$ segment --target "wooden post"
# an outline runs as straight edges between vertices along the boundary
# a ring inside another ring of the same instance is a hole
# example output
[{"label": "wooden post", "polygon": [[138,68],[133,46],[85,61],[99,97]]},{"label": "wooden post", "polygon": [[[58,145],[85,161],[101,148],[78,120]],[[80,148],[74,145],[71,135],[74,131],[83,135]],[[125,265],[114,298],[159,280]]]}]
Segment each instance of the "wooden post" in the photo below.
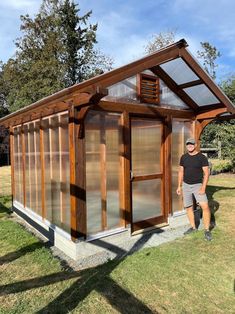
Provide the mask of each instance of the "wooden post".
[{"label": "wooden post", "polygon": [[78,131],[78,125],[83,123],[82,119],[83,118],[79,119],[79,115],[77,111],[72,104],[69,109],[69,141],[70,163],[70,190],[71,212],[71,237],[74,242],[79,237],[86,237],[86,204],[85,181],[85,153],[84,148],[85,144],[84,139],[84,134]]},{"label": "wooden post", "polygon": [[165,195],[165,211],[164,215],[167,217],[171,212],[172,214],[172,158],[171,153],[172,133],[172,118],[171,116],[167,116],[165,120],[164,135],[164,140],[165,146],[164,151],[165,149],[164,164],[164,175]]},{"label": "wooden post", "polygon": [[125,210],[125,222],[126,226],[132,223],[132,219],[131,202],[130,197],[131,199],[131,192],[130,171],[131,167],[130,162],[131,161],[130,154],[130,126],[129,115],[127,111],[124,111],[121,118],[122,129],[123,149],[122,165],[124,172],[123,182],[124,186],[123,188],[124,192],[124,198],[122,202],[123,206],[124,206],[123,210]]},{"label": "wooden post", "polygon": [[15,145],[14,140],[14,131],[12,125],[10,128],[10,151],[11,157],[10,155],[11,165],[11,181],[12,197],[12,203],[15,197],[15,187],[14,170],[14,143]]}]

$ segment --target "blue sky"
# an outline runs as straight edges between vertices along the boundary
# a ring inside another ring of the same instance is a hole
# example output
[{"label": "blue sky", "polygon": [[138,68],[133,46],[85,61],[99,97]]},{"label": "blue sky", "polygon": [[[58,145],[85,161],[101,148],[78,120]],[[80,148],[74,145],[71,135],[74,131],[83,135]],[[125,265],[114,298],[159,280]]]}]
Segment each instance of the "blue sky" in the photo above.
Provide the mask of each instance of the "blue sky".
[{"label": "blue sky", "polygon": [[[200,46],[200,41],[208,41],[215,46],[221,52],[222,56],[218,61],[219,66],[217,72],[218,80],[224,79],[229,75],[235,73],[235,29],[234,25],[235,17],[235,0],[229,0],[144,0],[82,0],[78,1],[74,1],[79,4],[81,14],[86,13],[89,9],[93,11],[90,23],[98,23],[97,39],[99,48],[114,59],[116,67],[120,66],[139,58],[143,56],[144,51],[144,47],[151,38],[151,35],[175,29],[177,34],[176,39],[185,38],[189,45],[189,50],[195,55]],[[0,0],[0,60],[7,61],[14,53],[15,47],[14,40],[21,35],[20,30],[20,15],[25,15],[27,12],[31,17],[37,13],[41,4],[41,0]]]}]

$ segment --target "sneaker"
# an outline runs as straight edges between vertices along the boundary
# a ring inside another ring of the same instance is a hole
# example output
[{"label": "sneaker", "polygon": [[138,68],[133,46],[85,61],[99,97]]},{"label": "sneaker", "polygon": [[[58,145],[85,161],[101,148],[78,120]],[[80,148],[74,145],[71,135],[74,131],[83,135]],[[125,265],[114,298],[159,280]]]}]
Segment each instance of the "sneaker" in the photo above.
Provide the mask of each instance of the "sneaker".
[{"label": "sneaker", "polygon": [[192,227],[191,227],[183,233],[185,234],[183,235],[187,235],[197,231],[197,229]]},{"label": "sneaker", "polygon": [[204,234],[205,240],[210,241],[212,240],[212,235],[210,231],[208,230],[206,230]]}]

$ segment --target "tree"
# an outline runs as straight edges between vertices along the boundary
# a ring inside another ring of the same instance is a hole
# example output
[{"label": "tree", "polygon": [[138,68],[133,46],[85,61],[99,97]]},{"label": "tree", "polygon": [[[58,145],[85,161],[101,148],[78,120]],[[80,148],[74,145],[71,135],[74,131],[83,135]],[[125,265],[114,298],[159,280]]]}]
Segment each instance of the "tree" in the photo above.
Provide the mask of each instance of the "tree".
[{"label": "tree", "polygon": [[213,47],[209,42],[200,42],[202,49],[201,51],[197,51],[197,55],[198,59],[202,59],[203,63],[203,66],[207,73],[214,79],[216,78],[216,72],[215,70],[218,66],[215,62],[217,58],[221,56],[221,54],[217,49],[214,45]]},{"label": "tree", "polygon": [[230,99],[233,103],[235,106],[235,75],[232,75],[229,77],[219,85],[221,85],[221,87],[225,93]]},{"label": "tree", "polygon": [[100,60],[101,64],[96,64],[99,69],[106,70],[110,70],[112,60],[95,50],[97,24],[91,25],[88,21],[92,13],[91,11],[82,16],[78,16],[79,10],[78,6],[71,0],[43,0],[38,14],[32,19],[29,15],[21,16],[21,29],[23,36],[15,41],[17,49],[14,57],[10,59],[4,67],[3,78],[5,85],[9,85],[8,92],[6,98],[10,111],[14,111],[53,93],[64,88],[81,81],[98,73],[97,68],[94,68],[94,59]]},{"label": "tree", "polygon": [[154,34],[151,36],[152,38],[147,44],[144,48],[145,52],[148,54],[152,53],[166,46],[175,42],[175,40],[176,30],[168,30],[170,31],[163,32],[157,33],[159,34]]},{"label": "tree", "polygon": [[7,87],[5,83],[3,78],[4,72],[4,66],[2,61],[0,61],[0,118],[8,114],[9,113],[6,100],[7,91]]}]

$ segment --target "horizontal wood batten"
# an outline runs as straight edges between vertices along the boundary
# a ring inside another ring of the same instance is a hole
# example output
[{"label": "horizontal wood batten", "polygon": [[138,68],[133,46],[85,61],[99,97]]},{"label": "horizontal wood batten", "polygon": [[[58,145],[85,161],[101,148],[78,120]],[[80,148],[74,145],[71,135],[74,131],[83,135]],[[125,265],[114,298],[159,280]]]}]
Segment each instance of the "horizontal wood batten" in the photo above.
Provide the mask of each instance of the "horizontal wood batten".
[{"label": "horizontal wood batten", "polygon": [[150,180],[157,179],[162,179],[163,175],[164,174],[161,173],[157,174],[146,175],[138,176],[134,176],[132,179],[133,182],[138,181]]}]

